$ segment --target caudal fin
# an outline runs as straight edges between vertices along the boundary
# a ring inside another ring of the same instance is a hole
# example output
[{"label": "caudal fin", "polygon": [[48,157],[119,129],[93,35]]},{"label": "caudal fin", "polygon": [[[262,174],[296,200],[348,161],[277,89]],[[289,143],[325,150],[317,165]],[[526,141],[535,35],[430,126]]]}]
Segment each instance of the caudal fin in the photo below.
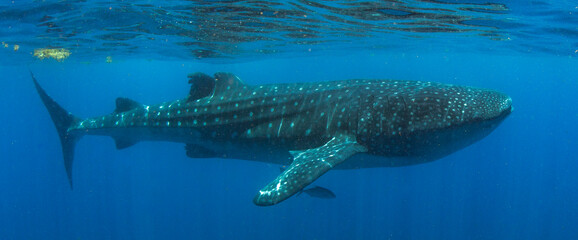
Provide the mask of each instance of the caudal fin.
[{"label": "caudal fin", "polygon": [[72,176],[72,168],[74,156],[74,152],[75,144],[82,135],[72,134],[68,131],[70,127],[74,125],[81,120],[64,109],[49,96],[48,96],[44,90],[39,84],[31,72],[32,79],[40,97],[51,117],[57,130],[61,143],[65,167],[70,185],[71,189],[73,187]]}]

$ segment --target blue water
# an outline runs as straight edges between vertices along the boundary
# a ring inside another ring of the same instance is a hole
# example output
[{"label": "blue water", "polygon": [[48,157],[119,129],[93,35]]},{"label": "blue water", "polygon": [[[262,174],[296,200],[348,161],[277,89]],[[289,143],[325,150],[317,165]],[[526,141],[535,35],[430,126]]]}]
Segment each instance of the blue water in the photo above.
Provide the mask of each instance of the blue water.
[{"label": "blue water", "polygon": [[[47,15],[68,16],[63,32],[68,33],[77,15],[58,11],[79,9],[91,13],[89,3],[68,2],[69,9],[36,3],[1,5],[0,40],[10,44],[8,48],[0,48],[0,110],[0,239],[561,239],[578,239],[578,162],[578,103],[578,83],[576,79],[578,39],[575,27],[576,5],[562,1],[558,3],[538,2],[528,5],[507,3],[508,10],[484,13],[485,21],[492,20],[494,34],[511,37],[513,41],[490,40],[478,34],[422,32],[412,38],[397,30],[386,33],[377,30],[342,41],[336,30],[316,31],[323,41],[316,43],[283,42],[276,46],[268,44],[279,40],[255,42],[246,39],[235,43],[243,51],[224,51],[232,42],[218,42],[214,45],[197,45],[219,54],[200,57],[196,47],[180,45],[156,45],[145,39],[115,40],[118,45],[102,51],[86,50],[87,46],[100,46],[102,41],[82,41],[75,47],[79,37],[41,38],[48,33],[46,25],[29,24]],[[340,80],[352,78],[385,78],[442,82],[495,89],[511,95],[515,110],[492,134],[473,145],[435,162],[407,167],[330,171],[314,183],[334,191],[336,199],[319,199],[301,195],[271,207],[256,207],[251,201],[256,192],[279,174],[279,166],[231,159],[193,159],[186,157],[182,143],[144,142],[123,150],[116,150],[114,141],[107,137],[87,136],[77,144],[74,168],[74,190],[70,189],[63,165],[59,139],[50,117],[39,99],[30,78],[31,70],[48,93],[68,110],[80,117],[97,116],[113,112],[115,97],[123,96],[150,104],[186,97],[189,90],[186,74],[199,71],[211,74],[218,71],[232,72],[249,84]],[[37,60],[32,55],[33,49],[50,46],[71,49],[71,57],[60,62],[51,59]],[[78,25],[88,39],[111,30]],[[170,32],[152,32],[151,22],[144,21],[140,31],[150,34],[184,37]],[[376,47],[380,34],[390,35],[395,42]],[[279,49],[262,54],[250,51],[251,47]],[[184,52],[176,57],[162,55],[166,52]],[[406,15],[398,10],[384,11],[393,15]],[[486,27],[470,27],[486,33]],[[447,3],[446,8],[456,9],[460,7]],[[112,63],[105,63],[106,56],[112,56]],[[21,48],[14,52],[13,45],[19,43]],[[358,21],[374,24],[370,18]],[[278,36],[273,31],[264,36]]]}]

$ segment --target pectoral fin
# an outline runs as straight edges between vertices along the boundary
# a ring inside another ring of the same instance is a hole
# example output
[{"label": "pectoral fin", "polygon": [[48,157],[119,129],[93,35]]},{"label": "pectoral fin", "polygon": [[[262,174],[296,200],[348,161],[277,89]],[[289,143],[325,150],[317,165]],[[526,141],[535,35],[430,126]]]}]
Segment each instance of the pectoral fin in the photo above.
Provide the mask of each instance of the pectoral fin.
[{"label": "pectoral fin", "polygon": [[335,166],[343,162],[354,154],[368,151],[365,147],[357,143],[354,136],[341,134],[334,137],[324,145],[318,148],[301,151],[291,151],[294,159],[291,165],[274,180],[262,189],[253,200],[256,205],[263,206],[268,206],[276,204],[288,198],[298,192]]}]

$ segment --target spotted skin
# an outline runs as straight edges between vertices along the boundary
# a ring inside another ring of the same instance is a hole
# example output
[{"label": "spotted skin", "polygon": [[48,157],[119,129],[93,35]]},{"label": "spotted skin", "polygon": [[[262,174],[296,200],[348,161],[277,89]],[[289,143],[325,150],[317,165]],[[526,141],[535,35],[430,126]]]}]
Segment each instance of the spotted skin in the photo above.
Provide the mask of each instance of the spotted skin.
[{"label": "spotted skin", "polygon": [[[187,157],[218,157],[250,160],[289,165],[288,169],[260,191],[254,199],[255,204],[265,206],[281,202],[302,189],[326,172],[334,168],[352,169],[370,167],[389,167],[416,164],[435,160],[469,145],[489,134],[511,111],[511,98],[501,93],[490,90],[429,82],[359,79],[328,82],[261,85],[255,86],[245,84],[237,77],[229,73],[216,73],[213,77],[200,73],[189,75],[192,86],[189,98],[148,106],[129,99],[121,98],[117,99],[117,109],[111,114],[93,118],[79,119],[68,113],[54,102],[34,80],[39,93],[52,116],[67,113],[68,119],[53,118],[62,138],[75,140],[66,148],[73,149],[74,142],[84,135],[106,135],[114,138],[118,148],[130,147],[139,141],[148,140],[182,142],[187,144]],[[71,181],[72,156],[65,156],[65,164]]]}]

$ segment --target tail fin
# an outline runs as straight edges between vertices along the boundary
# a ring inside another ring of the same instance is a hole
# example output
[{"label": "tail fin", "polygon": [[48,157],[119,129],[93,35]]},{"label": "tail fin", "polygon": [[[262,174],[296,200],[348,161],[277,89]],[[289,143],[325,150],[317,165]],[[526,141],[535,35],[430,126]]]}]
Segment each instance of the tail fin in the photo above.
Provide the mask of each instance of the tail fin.
[{"label": "tail fin", "polygon": [[48,111],[53,121],[59,135],[61,143],[65,167],[70,185],[71,190],[73,186],[72,177],[72,168],[74,156],[74,151],[75,145],[78,139],[83,136],[76,134],[71,134],[67,130],[81,120],[64,109],[49,96],[46,93],[39,84],[31,72],[32,79],[40,97]]}]

